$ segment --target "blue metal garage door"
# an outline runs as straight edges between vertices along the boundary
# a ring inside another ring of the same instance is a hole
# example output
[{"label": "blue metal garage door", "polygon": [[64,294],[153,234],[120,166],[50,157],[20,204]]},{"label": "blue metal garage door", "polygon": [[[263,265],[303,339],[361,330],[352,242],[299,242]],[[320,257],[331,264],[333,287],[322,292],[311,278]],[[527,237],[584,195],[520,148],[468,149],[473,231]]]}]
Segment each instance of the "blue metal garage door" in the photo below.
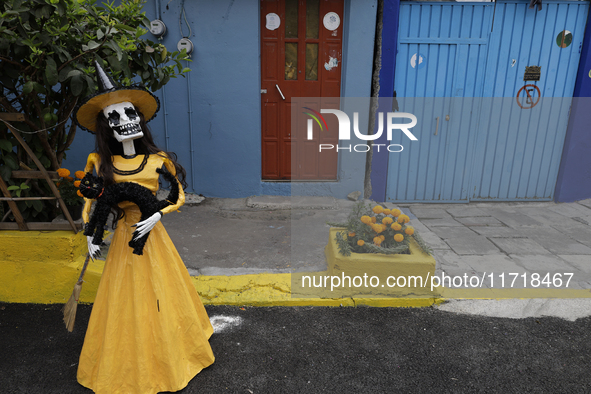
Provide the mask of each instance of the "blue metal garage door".
[{"label": "blue metal garage door", "polygon": [[[420,121],[414,129],[419,141],[391,141],[406,146],[402,153],[390,153],[388,167],[387,200],[434,202],[443,201],[552,199],[568,118],[568,111],[573,90],[589,2],[544,1],[542,11],[528,9],[529,2],[516,0],[490,3],[402,2],[400,10],[400,23],[395,75],[395,89],[399,98],[400,111],[414,113]],[[520,89],[527,84],[536,85],[543,99],[526,96],[522,101],[539,100],[534,108],[520,107],[517,102],[516,93],[536,95],[535,88]],[[524,83],[524,71],[527,66],[541,66],[540,81]]]}]

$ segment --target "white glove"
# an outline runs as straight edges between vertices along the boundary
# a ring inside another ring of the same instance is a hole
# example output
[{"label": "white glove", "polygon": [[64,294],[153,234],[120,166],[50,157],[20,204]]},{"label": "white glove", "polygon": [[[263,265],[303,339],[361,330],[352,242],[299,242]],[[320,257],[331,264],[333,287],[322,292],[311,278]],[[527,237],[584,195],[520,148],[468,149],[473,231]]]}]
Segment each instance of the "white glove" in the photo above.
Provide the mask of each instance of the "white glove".
[{"label": "white glove", "polygon": [[133,234],[133,238],[134,240],[142,237],[152,230],[154,227],[160,220],[163,214],[159,211],[152,215],[148,218],[131,226],[136,228]]},{"label": "white glove", "polygon": [[94,260],[95,257],[99,257],[101,255],[100,246],[93,244],[93,237],[91,236],[87,236],[88,254],[89,252],[90,257]]}]

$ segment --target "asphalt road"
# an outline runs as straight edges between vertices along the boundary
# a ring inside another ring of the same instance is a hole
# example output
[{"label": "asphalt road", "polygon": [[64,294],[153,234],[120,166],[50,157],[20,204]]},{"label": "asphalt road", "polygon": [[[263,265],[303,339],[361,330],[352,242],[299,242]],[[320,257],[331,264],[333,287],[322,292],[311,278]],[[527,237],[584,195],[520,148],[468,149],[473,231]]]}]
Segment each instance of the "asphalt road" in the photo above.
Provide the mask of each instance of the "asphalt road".
[{"label": "asphalt road", "polygon": [[[247,307],[209,306],[207,310],[217,331],[210,340],[217,361],[193,379],[182,393],[460,393],[468,392],[537,393],[591,393],[591,317],[572,322],[556,318],[537,318],[515,319],[462,315],[429,308],[412,309],[394,308]],[[63,326],[59,305],[0,304],[0,393],[90,393],[76,382],[77,363],[91,309],[89,305],[79,305],[76,328],[70,335]]]}]

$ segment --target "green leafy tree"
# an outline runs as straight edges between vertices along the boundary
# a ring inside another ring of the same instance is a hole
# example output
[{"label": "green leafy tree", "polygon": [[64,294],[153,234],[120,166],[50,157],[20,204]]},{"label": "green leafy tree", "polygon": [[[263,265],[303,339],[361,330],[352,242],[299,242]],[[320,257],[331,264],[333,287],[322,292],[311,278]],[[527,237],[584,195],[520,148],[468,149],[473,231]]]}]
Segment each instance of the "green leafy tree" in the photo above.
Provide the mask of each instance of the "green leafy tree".
[{"label": "green leafy tree", "polygon": [[[139,81],[152,91],[156,91],[175,77],[188,71],[180,62],[188,59],[186,51],[169,53],[164,46],[146,39],[143,35],[148,32],[149,22],[142,10],[145,1],[137,0],[123,0],[119,6],[109,3],[96,4],[95,0],[2,0],[0,7],[0,112],[18,112],[26,115],[26,121],[13,124],[25,133],[24,137],[44,166],[57,171],[76,134],[77,125],[69,120],[73,109],[82,98],[96,91],[94,60],[99,61],[120,85],[128,85]],[[13,186],[17,183],[10,178],[12,169],[36,167],[4,125],[0,122],[0,175]],[[21,193],[28,195],[29,190],[50,196],[49,188],[34,180],[31,188]],[[35,210],[31,216],[43,216],[44,210]],[[33,204],[18,202],[26,210]]]}]

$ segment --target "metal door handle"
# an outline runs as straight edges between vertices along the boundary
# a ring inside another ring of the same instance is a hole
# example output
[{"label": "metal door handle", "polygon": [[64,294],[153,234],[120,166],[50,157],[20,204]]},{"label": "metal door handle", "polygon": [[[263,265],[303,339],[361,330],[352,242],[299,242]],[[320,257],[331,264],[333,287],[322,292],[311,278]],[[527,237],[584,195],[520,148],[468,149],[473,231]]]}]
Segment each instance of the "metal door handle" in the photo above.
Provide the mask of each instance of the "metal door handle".
[{"label": "metal door handle", "polygon": [[280,94],[283,100],[285,100],[285,97],[282,92],[279,86],[278,85],[277,83],[276,86],[276,87]]},{"label": "metal door handle", "polygon": [[434,135],[436,136],[438,135],[439,119],[441,118],[437,117],[436,118],[436,129]]}]

